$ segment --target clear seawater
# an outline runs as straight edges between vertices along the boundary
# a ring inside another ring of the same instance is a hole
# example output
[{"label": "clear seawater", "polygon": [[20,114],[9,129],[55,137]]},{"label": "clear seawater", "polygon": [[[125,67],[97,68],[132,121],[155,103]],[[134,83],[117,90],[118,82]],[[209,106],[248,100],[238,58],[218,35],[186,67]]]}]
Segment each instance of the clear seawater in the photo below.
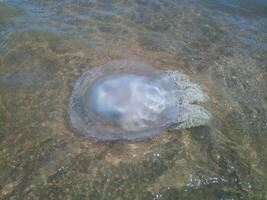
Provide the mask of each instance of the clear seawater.
[{"label": "clear seawater", "polygon": [[[53,0],[0,0],[0,199],[50,199],[135,200],[220,199],[224,200],[253,199],[257,200],[267,199],[267,0],[261,0]],[[83,72],[98,64],[102,64],[115,59],[133,59],[148,63],[160,69],[175,69],[188,75],[194,83],[198,83],[211,98],[204,106],[214,115],[211,122],[206,126],[176,131],[167,131],[159,136],[142,141],[130,141],[100,142],[86,138],[76,133],[70,125],[68,115],[68,101],[75,82]]]}]

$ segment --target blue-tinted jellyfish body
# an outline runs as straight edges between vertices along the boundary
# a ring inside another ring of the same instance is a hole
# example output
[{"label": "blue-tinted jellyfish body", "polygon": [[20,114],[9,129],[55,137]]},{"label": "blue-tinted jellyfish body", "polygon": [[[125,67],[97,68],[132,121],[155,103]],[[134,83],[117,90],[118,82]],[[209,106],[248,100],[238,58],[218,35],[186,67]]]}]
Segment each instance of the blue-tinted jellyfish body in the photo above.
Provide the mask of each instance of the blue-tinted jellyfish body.
[{"label": "blue-tinted jellyfish body", "polygon": [[188,77],[175,71],[164,71],[153,68],[152,66],[141,62],[125,60],[117,60],[93,68],[84,73],[77,81],[70,99],[69,108],[69,114],[72,125],[79,132],[86,136],[102,140],[112,140],[123,139],[127,140],[136,139],[142,139],[159,134],[162,130],[171,126],[177,129],[194,127],[206,124],[210,117],[210,113],[198,104],[205,101],[207,97],[197,85],[189,81]]}]

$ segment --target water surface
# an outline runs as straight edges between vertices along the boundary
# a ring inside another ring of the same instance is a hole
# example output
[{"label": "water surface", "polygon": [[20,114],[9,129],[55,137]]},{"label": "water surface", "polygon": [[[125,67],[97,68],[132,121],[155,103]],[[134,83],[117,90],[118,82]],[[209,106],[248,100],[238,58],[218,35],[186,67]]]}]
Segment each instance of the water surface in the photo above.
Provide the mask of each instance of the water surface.
[{"label": "water surface", "polygon": [[[167,199],[267,199],[267,87],[267,3],[263,0],[250,1],[246,0],[203,1],[193,0],[188,1],[178,0],[78,0],[53,1],[31,0],[1,0],[0,5],[0,199]],[[190,76],[192,81],[198,83],[211,98],[205,106],[213,114],[213,119],[207,126],[177,131],[169,131],[151,139],[137,142],[99,142],[77,135],[70,125],[67,110],[68,101],[75,82],[81,74],[92,67],[116,59],[133,59],[148,63],[160,69],[175,69]]]}]

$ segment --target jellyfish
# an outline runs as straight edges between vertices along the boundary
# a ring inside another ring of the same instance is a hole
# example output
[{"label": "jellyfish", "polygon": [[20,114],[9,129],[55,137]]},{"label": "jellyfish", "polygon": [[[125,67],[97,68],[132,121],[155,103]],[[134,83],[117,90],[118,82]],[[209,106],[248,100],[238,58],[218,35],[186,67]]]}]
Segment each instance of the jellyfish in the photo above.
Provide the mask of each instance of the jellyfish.
[{"label": "jellyfish", "polygon": [[116,60],[92,68],[82,74],[76,82],[69,101],[69,117],[72,125],[76,131],[88,137],[98,140],[139,140],[158,135],[168,128],[177,129],[183,129],[205,125],[209,121],[211,114],[201,105],[209,98],[198,85],[190,81],[189,77],[175,70],[159,70],[148,64],[142,62],[129,60]]}]

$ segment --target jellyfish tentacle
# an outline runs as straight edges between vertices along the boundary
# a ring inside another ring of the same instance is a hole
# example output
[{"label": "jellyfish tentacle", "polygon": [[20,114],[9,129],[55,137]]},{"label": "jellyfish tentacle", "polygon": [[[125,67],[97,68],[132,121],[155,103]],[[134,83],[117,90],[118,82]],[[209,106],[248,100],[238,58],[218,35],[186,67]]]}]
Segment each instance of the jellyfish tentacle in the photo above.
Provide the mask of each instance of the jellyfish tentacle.
[{"label": "jellyfish tentacle", "polygon": [[206,125],[210,119],[211,117],[211,113],[204,108],[199,105],[191,104],[189,104],[182,108],[181,109],[181,115],[180,113],[181,118],[178,120],[178,124],[175,127],[175,129],[179,129],[190,128],[198,126]]}]

